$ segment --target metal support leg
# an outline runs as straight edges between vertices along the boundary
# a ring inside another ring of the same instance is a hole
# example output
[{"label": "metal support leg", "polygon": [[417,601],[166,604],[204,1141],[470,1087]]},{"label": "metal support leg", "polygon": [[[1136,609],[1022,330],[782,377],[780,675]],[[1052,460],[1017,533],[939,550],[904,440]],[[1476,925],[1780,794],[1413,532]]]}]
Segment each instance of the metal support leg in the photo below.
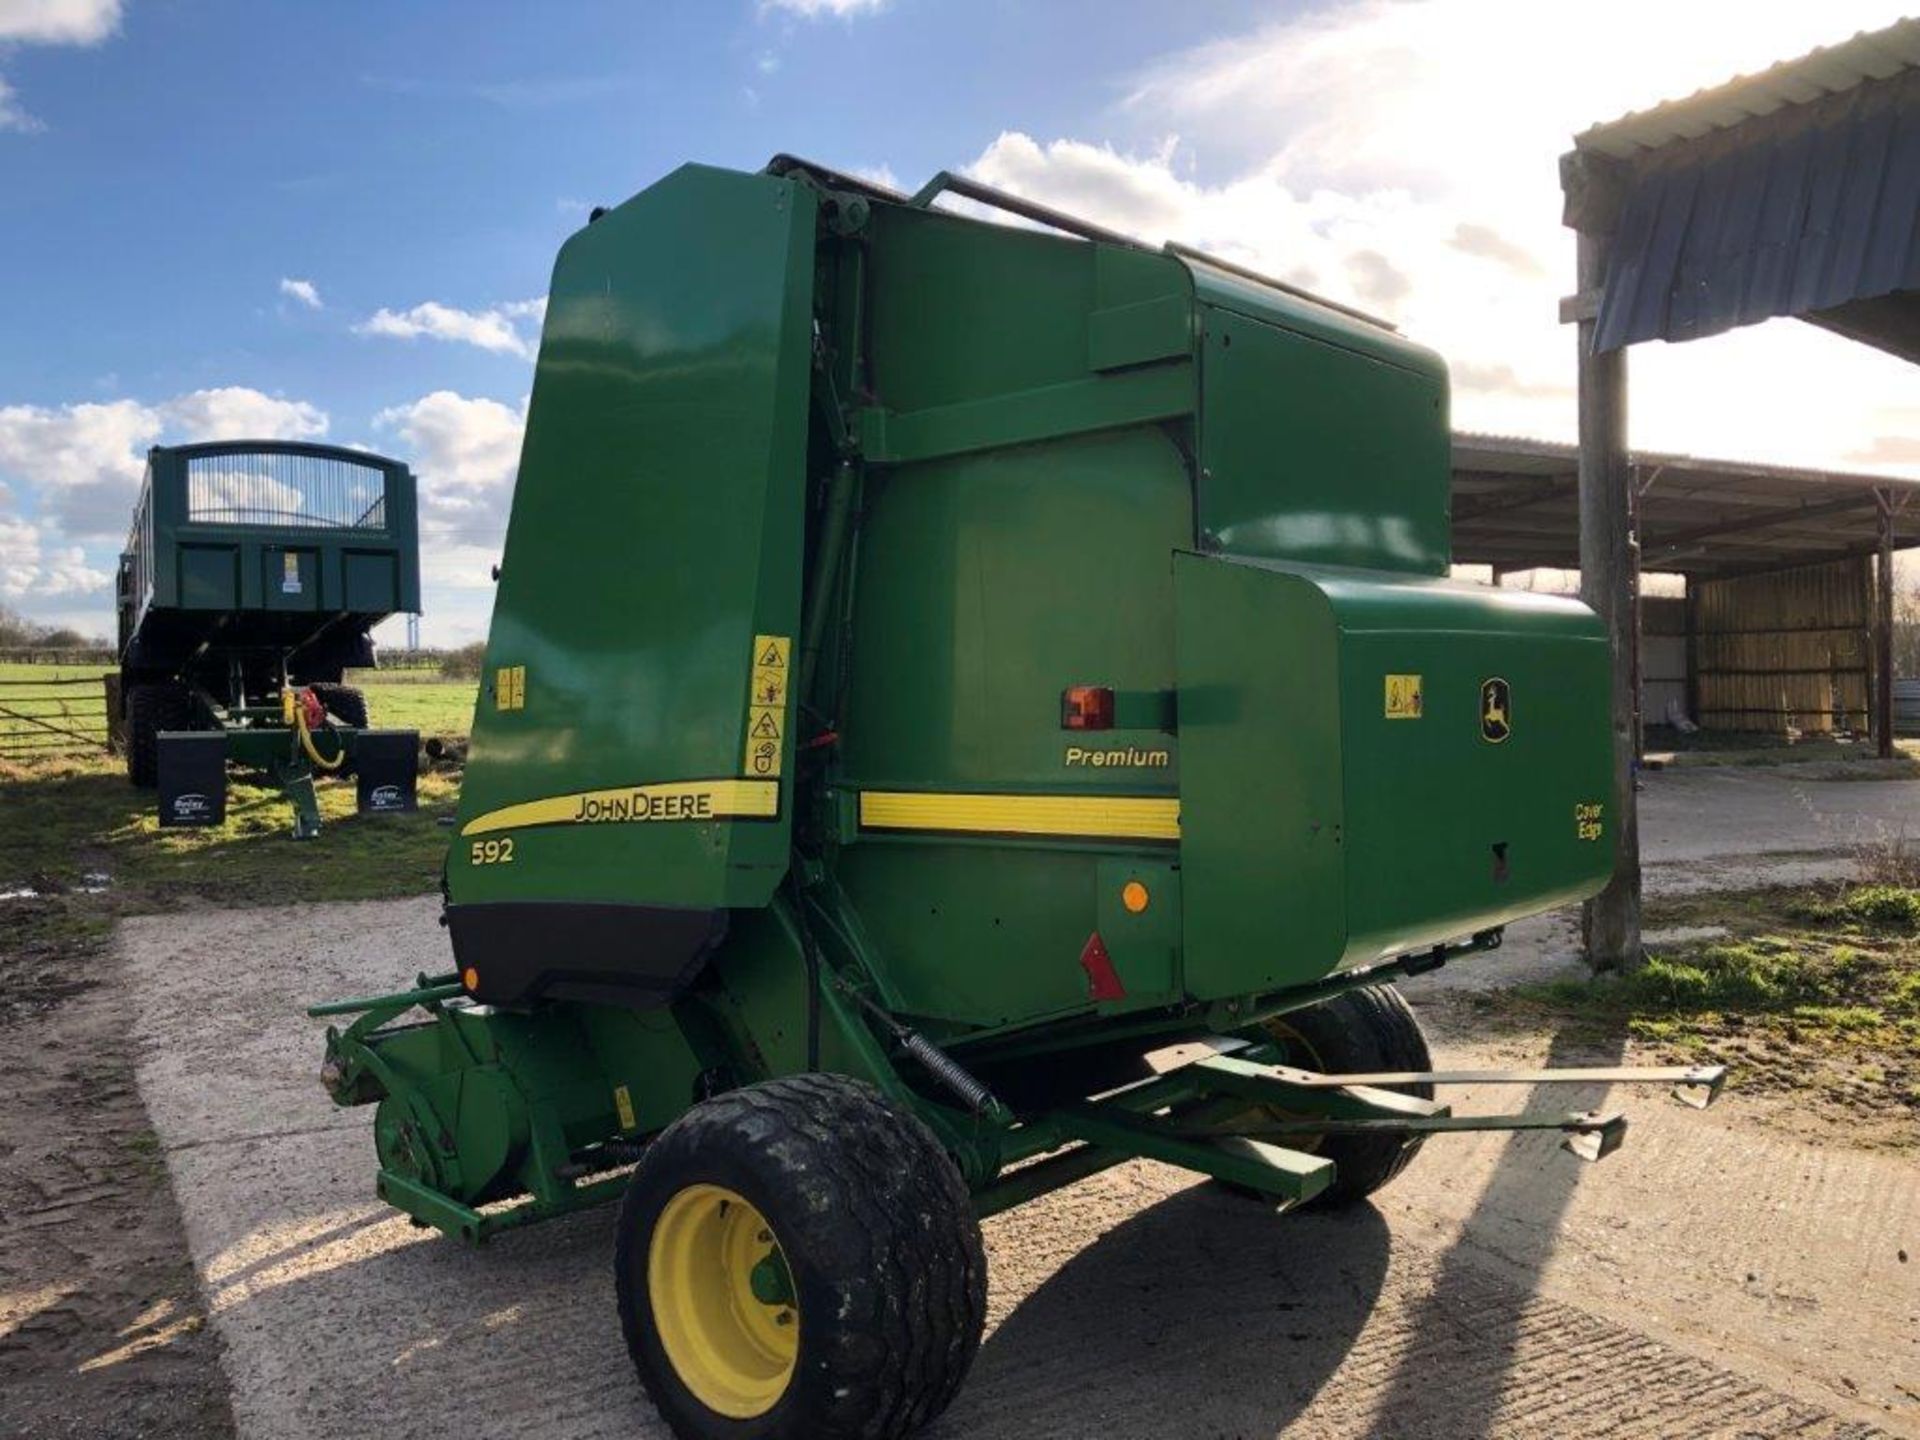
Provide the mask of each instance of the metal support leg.
[{"label": "metal support leg", "polygon": [[317,838],[322,829],[311,769],[302,761],[285,761],[275,765],[274,777],[294,810],[293,840],[307,840]]}]

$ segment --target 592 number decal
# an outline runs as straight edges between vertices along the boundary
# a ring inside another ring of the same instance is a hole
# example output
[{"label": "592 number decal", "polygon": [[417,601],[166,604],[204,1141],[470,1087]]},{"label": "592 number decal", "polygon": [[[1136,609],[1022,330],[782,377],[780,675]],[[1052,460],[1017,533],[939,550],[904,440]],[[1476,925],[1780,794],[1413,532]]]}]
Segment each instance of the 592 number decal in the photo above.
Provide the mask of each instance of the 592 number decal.
[{"label": "592 number decal", "polygon": [[511,836],[495,839],[471,842],[470,863],[474,865],[484,865],[513,863],[515,841]]}]

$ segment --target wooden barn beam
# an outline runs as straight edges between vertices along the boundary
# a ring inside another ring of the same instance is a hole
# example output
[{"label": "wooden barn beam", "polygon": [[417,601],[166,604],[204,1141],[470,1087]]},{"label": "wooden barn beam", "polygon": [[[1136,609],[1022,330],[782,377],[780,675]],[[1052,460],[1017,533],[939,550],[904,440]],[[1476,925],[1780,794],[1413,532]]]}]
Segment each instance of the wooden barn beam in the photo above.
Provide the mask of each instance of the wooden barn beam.
[{"label": "wooden barn beam", "polygon": [[[1614,873],[1606,888],[1583,907],[1583,938],[1587,961],[1596,969],[1630,969],[1642,964],[1641,875],[1635,782],[1637,696],[1633,693],[1638,637],[1631,482],[1626,443],[1626,359],[1623,349],[1596,355],[1597,306],[1577,324],[1579,431],[1578,492],[1579,497],[1581,596],[1607,626],[1611,653],[1610,728],[1613,753],[1612,793],[1608,798],[1605,832],[1613,845]],[[1583,228],[1577,235],[1577,293],[1598,293],[1605,283],[1607,240]]]},{"label": "wooden barn beam", "polygon": [[1879,511],[1879,539],[1875,583],[1875,673],[1874,714],[1879,758],[1890,759],[1894,754],[1893,714],[1894,506],[1891,493],[1883,488],[1874,492]]}]

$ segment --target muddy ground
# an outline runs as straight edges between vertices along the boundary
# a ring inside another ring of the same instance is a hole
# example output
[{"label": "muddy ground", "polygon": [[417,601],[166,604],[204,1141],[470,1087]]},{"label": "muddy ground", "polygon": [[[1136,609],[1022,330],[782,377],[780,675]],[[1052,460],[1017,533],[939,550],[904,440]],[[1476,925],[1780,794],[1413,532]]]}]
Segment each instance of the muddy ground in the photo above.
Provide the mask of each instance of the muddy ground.
[{"label": "muddy ground", "polygon": [[[976,1371],[939,1436],[1307,1436],[1319,1437],[1920,1435],[1920,1270],[1898,1258],[1920,1247],[1920,1176],[1912,1159],[1781,1137],[1731,1099],[1704,1116],[1662,1098],[1577,1087],[1532,1102],[1557,1109],[1628,1103],[1634,1127],[1624,1152],[1599,1167],[1580,1166],[1547,1136],[1460,1138],[1423,1156],[1372,1210],[1281,1218],[1160,1167],[1137,1163],[989,1222],[992,1325]],[[320,1039],[295,1002],[404,981],[445,945],[431,899],[196,917],[188,948],[178,922],[126,921],[121,936],[147,1034],[138,1070],[225,1353],[240,1433],[282,1440],[368,1432],[402,1414],[413,1436],[664,1436],[631,1376],[613,1320],[610,1213],[591,1213],[467,1252],[416,1231],[372,1200],[369,1115],[332,1110],[314,1079]],[[1445,1063],[1607,1060],[1539,1037],[1508,1039],[1493,1051],[1461,1026],[1450,992],[1435,988],[1421,1002]],[[278,966],[247,966],[263,924],[278,937]],[[1520,1094],[1465,1093],[1462,1110],[1524,1101]]]},{"label": "muddy ground", "polygon": [[134,1084],[132,1001],[120,952],[108,943],[50,946],[32,931],[63,919],[61,901],[13,902],[0,916],[0,1249],[0,1437],[153,1437],[233,1434],[218,1337],[210,1331],[161,1149]]}]

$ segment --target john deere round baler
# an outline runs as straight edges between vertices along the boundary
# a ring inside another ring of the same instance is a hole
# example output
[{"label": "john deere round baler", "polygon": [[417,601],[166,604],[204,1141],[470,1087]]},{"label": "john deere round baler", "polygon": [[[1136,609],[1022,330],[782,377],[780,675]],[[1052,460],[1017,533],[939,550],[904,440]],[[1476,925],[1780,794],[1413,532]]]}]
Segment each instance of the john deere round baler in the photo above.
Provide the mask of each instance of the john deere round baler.
[{"label": "john deere round baler", "polygon": [[[1594,893],[1609,875],[1608,637],[1579,603],[1449,581],[1449,433],[1444,365],[1377,322],[1189,250],[1156,250],[948,175],[910,199],[783,156],[757,175],[687,165],[572,236],[556,264],[446,888],[452,967],[396,994],[314,1007],[359,1018],[329,1035],[324,1080],[340,1104],[375,1103],[380,1195],[421,1221],[468,1240],[625,1194],[615,1255],[621,1324],[644,1385],[680,1436],[878,1437],[911,1434],[952,1398],[980,1341],[986,1280],[977,1220],[1136,1156],[1190,1168],[1282,1207],[1358,1200],[1393,1176],[1432,1131],[1551,1127],[1593,1159],[1621,1138],[1617,1114],[1454,1116],[1412,1014],[1386,982],[1495,945],[1508,921]],[[1670,1080],[1704,1102],[1721,1081],[1712,1070],[1476,1074],[1485,1080]],[[1014,228],[933,207],[949,191],[1046,228]]]}]

